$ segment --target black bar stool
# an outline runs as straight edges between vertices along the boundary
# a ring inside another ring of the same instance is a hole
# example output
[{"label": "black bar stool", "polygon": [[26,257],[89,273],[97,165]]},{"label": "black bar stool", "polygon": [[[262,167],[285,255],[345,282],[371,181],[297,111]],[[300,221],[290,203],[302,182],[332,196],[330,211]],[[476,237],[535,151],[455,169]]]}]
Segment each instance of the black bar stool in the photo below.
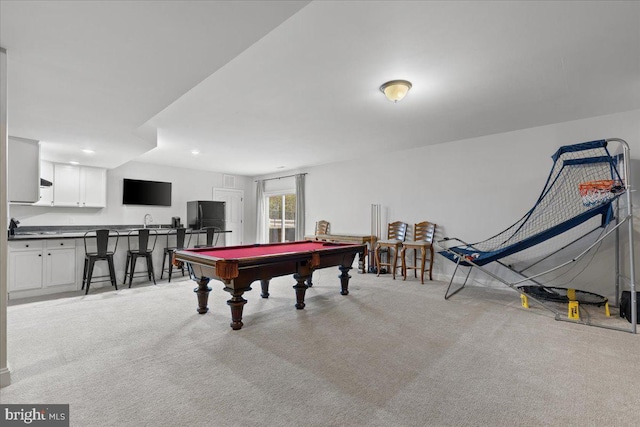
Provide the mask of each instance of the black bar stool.
[{"label": "black bar stool", "polygon": [[[82,289],[86,288],[85,295],[88,294],[91,282],[101,282],[109,280],[116,290],[118,289],[115,274],[113,256],[116,251],[119,238],[119,234],[117,230],[101,229],[88,231],[84,235],[85,258],[84,263]],[[93,280],[93,274],[95,262],[101,260],[107,261],[109,269],[109,276],[97,276],[97,278],[110,277],[105,280]],[[87,240],[96,238],[96,251],[89,251],[87,247]],[[110,240],[115,241],[111,249],[110,247]],[[112,234],[112,239],[109,238]]]},{"label": "black bar stool", "polygon": [[212,227],[204,227],[199,230],[206,232],[206,244],[200,244],[200,236],[202,233],[198,233],[196,248],[209,247],[217,246],[218,239],[220,235],[220,228],[211,226]]},{"label": "black bar stool", "polygon": [[[173,254],[177,251],[189,247],[192,235],[190,232],[186,246],[185,244],[187,229],[183,227],[179,227],[167,233],[167,243],[164,252],[162,270],[160,279],[163,278],[164,271],[168,271],[168,281],[170,282],[172,277],[173,263]],[[170,238],[175,235],[176,241],[175,246],[170,246]],[[165,264],[168,257],[169,261],[169,267],[165,269]],[[180,268],[183,276],[184,276],[184,266]]]},{"label": "black bar stool", "polygon": [[[129,288],[131,287],[134,276],[136,262],[138,257],[145,257],[147,264],[147,271],[143,273],[147,276],[149,280],[156,284],[153,266],[152,254],[155,248],[157,237],[157,231],[152,229],[139,229],[137,230],[133,230],[128,233],[127,240],[128,244],[127,257],[125,269],[124,284],[126,284],[127,276],[129,277]],[[132,244],[137,240],[137,249],[134,249]],[[137,233],[137,239],[134,239],[135,235]]]}]

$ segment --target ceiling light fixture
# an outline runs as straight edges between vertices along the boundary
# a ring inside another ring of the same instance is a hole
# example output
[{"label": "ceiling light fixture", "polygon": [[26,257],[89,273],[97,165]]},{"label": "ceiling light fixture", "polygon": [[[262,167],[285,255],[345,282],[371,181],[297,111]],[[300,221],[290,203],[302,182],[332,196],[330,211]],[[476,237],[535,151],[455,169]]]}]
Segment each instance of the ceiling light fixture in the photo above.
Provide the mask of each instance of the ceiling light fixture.
[{"label": "ceiling light fixture", "polygon": [[90,149],[84,149],[81,151],[87,154],[91,154],[95,153],[95,151]]},{"label": "ceiling light fixture", "polygon": [[407,95],[408,91],[412,88],[412,84],[408,81],[404,80],[393,80],[388,82],[387,82],[380,86],[380,91],[384,93],[387,98],[391,101],[396,102],[403,99]]},{"label": "ceiling light fixture", "polygon": [[72,165],[79,165],[79,162],[77,161],[70,161],[68,162]]},{"label": "ceiling light fixture", "polygon": [[192,149],[191,154],[196,155],[198,155],[200,152],[197,150],[193,150]]}]

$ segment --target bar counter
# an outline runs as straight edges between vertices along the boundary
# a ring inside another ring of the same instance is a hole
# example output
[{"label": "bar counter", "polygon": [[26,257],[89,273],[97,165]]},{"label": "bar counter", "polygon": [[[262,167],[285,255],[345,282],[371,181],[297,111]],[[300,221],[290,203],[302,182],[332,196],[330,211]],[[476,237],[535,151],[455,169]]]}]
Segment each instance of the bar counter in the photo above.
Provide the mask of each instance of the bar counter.
[{"label": "bar counter", "polygon": [[[13,241],[51,239],[74,239],[83,238],[86,232],[101,229],[117,230],[121,237],[128,235],[129,232],[145,228],[155,230],[159,235],[165,235],[175,229],[168,225],[150,225],[146,227],[142,225],[101,225],[91,226],[86,225],[82,226],[31,226],[19,227],[15,230],[15,234],[7,236],[9,241]],[[188,229],[186,233],[198,234],[207,232],[203,230],[198,230]],[[230,230],[218,231],[218,233],[230,233]]]}]

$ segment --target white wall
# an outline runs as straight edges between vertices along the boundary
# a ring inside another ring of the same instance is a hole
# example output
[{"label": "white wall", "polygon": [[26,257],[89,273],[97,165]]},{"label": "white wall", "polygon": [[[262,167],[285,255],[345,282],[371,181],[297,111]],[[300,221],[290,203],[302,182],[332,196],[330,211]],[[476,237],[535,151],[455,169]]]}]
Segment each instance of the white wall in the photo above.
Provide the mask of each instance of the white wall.
[{"label": "white wall", "polygon": [[[21,226],[63,225],[97,225],[142,224],[145,214],[150,213],[155,224],[170,224],[172,216],[180,216],[184,224],[186,220],[186,202],[192,200],[212,200],[213,187],[223,188],[223,174],[220,173],[169,167],[137,162],[129,162],[117,168],[107,171],[107,207],[102,209],[82,208],[60,208],[41,206],[10,205],[10,214],[21,221]],[[172,207],[122,205],[122,186],[123,178],[163,181],[172,183]],[[236,176],[236,189],[246,189],[253,182],[249,177]],[[256,211],[250,204],[248,208],[250,212]]]},{"label": "white wall", "polygon": [[[630,144],[632,157],[640,159],[640,109],[622,113],[429,146],[405,151],[371,153],[356,161],[348,161],[270,175],[263,178],[306,172],[307,196],[306,234],[313,233],[315,222],[321,219],[330,220],[333,233],[370,233],[370,207],[373,202],[382,205],[382,224],[397,220],[413,224],[427,219],[438,224],[437,237],[459,237],[467,241],[482,240],[510,226],[532,207],[541,190],[552,164],[550,157],[559,146],[599,139],[616,137],[624,139]],[[55,208],[11,205],[11,215],[21,220],[21,225],[60,225],[141,224],[145,214],[150,213],[156,223],[169,223],[172,216],[186,217],[186,200],[211,199],[213,187],[222,187],[223,174],[131,162],[108,172],[108,208],[101,209]],[[121,202],[123,177],[138,179],[169,181],[173,183],[173,207],[123,206]],[[245,206],[244,234],[246,244],[255,242],[256,219],[254,178],[236,177],[237,187],[245,190]],[[609,283],[613,270],[610,260],[611,247],[606,245],[585,272],[591,276],[590,282]],[[440,279],[448,279],[453,264],[437,255],[434,273]],[[270,187],[284,186],[294,188],[285,180],[269,181]],[[485,281],[486,277],[477,276],[476,280]],[[636,171],[635,177],[640,179],[640,171]]]},{"label": "white wall", "polygon": [[[0,46],[0,222],[8,226],[8,122],[7,109],[8,104],[7,95],[7,54],[5,48]],[[0,236],[0,387],[4,387],[9,385],[11,381],[11,377],[7,357],[7,315],[8,251],[7,234],[3,232]]]},{"label": "white wall", "polygon": [[[306,233],[312,235],[316,221],[323,219],[330,221],[332,232],[366,234],[370,232],[370,206],[374,203],[381,204],[383,233],[386,233],[386,222],[401,220],[411,224],[426,220],[438,223],[437,237],[458,237],[471,242],[485,239],[505,229],[519,219],[536,201],[552,166],[551,156],[560,146],[606,138],[622,138],[630,144],[632,157],[640,158],[640,109],[628,112],[446,143],[398,152],[383,152],[371,153],[358,160],[308,168],[302,171],[307,172],[306,217]],[[607,258],[601,266],[595,258],[596,274],[591,273],[590,282],[611,282],[613,270],[609,254],[611,250],[606,245],[603,249]],[[437,255],[434,273],[441,279],[447,279],[454,264]]]},{"label": "white wall", "polygon": [[309,168],[307,178],[307,233],[312,232],[316,220],[330,219],[333,232],[366,233],[370,231],[369,213],[371,203],[380,203],[383,209],[383,222],[402,220],[411,224],[424,220],[437,222],[440,235],[459,236],[471,241],[480,240],[505,229],[532,207],[542,188],[552,165],[551,156],[559,146],[599,139],[617,137],[627,140],[631,147],[632,156],[640,158],[640,109],[631,112],[458,141],[394,153],[378,153],[361,160]]}]

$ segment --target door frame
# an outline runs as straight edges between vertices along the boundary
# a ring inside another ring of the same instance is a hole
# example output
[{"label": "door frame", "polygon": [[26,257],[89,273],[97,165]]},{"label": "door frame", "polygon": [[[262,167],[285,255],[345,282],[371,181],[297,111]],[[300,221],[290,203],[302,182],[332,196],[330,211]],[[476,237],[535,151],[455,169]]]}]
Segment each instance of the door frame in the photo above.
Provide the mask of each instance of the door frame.
[{"label": "door frame", "polygon": [[[239,231],[240,237],[239,235],[240,244],[243,244],[244,240],[244,190],[242,189],[221,188],[217,187],[213,187],[212,196],[213,201],[222,201],[219,196],[221,193],[232,194],[240,195],[241,199],[240,206],[239,205],[241,222],[240,224]],[[226,217],[226,211],[225,213],[225,221],[229,221],[229,217]]]},{"label": "door frame", "polygon": [[[284,196],[292,194],[297,197],[296,193],[295,188],[289,189],[285,188],[285,189],[266,191],[264,193],[264,202],[267,207],[265,214],[265,218],[263,218],[264,223],[267,231],[267,242],[269,239],[269,211],[268,207],[270,198],[276,196]],[[283,207],[283,216],[284,214],[284,205]],[[283,231],[283,239],[284,237],[284,229]]]}]

